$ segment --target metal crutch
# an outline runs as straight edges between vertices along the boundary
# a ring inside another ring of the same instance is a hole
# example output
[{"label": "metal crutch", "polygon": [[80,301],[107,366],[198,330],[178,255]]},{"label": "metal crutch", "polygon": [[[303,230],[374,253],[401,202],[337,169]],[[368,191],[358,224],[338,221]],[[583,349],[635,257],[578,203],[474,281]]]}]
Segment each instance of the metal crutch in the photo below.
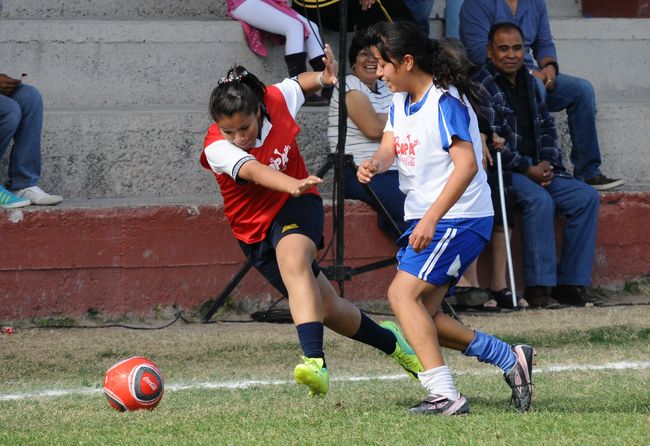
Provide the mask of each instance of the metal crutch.
[{"label": "metal crutch", "polygon": [[501,151],[497,150],[496,157],[497,155],[497,173],[502,217],[504,228],[504,233],[506,248],[506,253],[509,277],[512,294],[512,302],[514,310],[518,308],[515,282],[510,243],[510,237],[506,211],[505,196],[502,165]]}]

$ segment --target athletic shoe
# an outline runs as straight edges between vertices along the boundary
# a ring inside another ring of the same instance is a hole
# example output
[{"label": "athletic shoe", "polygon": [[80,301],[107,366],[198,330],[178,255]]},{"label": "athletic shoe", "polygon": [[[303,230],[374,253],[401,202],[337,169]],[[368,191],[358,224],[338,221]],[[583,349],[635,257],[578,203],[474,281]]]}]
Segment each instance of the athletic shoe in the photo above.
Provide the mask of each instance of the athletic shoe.
[{"label": "athletic shoe", "polygon": [[504,373],[504,379],[511,388],[512,392],[511,402],[519,412],[525,412],[531,410],[533,395],[532,370],[535,360],[536,353],[533,347],[523,344],[517,344],[512,347],[513,352],[516,356],[516,362],[514,366],[508,373]]},{"label": "athletic shoe", "polygon": [[38,186],[34,186],[26,188],[13,191],[16,196],[24,198],[30,200],[32,204],[37,205],[55,205],[60,203],[63,199],[63,197],[56,195],[51,195],[44,191]]},{"label": "athletic shoe", "polygon": [[309,358],[302,356],[304,363],[296,366],[294,370],[294,378],[297,384],[306,385],[310,390],[309,394],[312,398],[316,396],[323,397],[327,394],[329,386],[329,373],[327,369],[322,366],[324,362],[322,358]]},{"label": "athletic shoe", "polygon": [[586,183],[590,185],[595,189],[599,191],[603,191],[619,187],[625,184],[625,181],[621,179],[615,179],[609,178],[602,174],[599,174],[585,181]]},{"label": "athletic shoe", "polygon": [[22,207],[27,206],[31,204],[30,200],[25,198],[21,198],[12,193],[2,186],[0,186],[0,208],[5,208],[9,209]]},{"label": "athletic shoe", "polygon": [[441,395],[430,395],[417,405],[410,408],[409,411],[414,414],[439,415],[444,415],[448,416],[455,415],[463,415],[469,413],[469,403],[463,395],[459,393],[457,399],[453,400]]},{"label": "athletic shoe", "polygon": [[418,380],[418,372],[423,372],[424,370],[420,362],[412,348],[403,336],[397,324],[391,321],[383,321],[380,325],[381,327],[391,331],[396,339],[396,344],[395,351],[390,355],[396,363],[402,367],[412,378]]}]

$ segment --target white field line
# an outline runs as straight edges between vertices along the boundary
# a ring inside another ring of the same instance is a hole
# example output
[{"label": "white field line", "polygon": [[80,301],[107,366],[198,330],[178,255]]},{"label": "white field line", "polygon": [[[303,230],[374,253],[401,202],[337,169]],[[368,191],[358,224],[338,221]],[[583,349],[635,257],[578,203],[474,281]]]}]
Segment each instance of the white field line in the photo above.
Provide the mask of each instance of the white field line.
[{"label": "white field line", "polygon": [[[182,384],[165,384],[165,390],[173,392],[178,391],[202,389],[243,389],[258,386],[284,385],[293,384],[292,380],[241,380],[243,381],[202,382]],[[591,365],[558,365],[534,369],[533,373],[556,373],[572,371],[592,371],[615,370],[645,369],[650,368],[650,362],[617,362]],[[102,392],[101,388],[74,388],[19,392],[13,393],[0,393],[0,401],[8,401],[74,395],[88,395]],[[335,382],[357,382],[374,380],[379,381],[387,381],[409,379],[404,373],[394,375],[354,376],[331,378]],[[454,375],[486,375],[494,373],[495,369],[490,370],[454,372]]]}]

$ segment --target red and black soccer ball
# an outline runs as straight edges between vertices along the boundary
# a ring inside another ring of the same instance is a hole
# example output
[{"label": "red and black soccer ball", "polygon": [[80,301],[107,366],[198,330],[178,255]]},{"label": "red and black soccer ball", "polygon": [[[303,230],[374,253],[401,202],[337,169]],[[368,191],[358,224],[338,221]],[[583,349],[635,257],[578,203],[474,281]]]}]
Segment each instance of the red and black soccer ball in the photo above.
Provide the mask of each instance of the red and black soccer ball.
[{"label": "red and black soccer ball", "polygon": [[163,376],[158,367],[151,361],[144,357],[136,356],[120,361],[110,367],[105,376],[103,389],[109,404],[118,411],[130,411],[142,409],[152,409],[156,407],[162,398],[164,390]]}]

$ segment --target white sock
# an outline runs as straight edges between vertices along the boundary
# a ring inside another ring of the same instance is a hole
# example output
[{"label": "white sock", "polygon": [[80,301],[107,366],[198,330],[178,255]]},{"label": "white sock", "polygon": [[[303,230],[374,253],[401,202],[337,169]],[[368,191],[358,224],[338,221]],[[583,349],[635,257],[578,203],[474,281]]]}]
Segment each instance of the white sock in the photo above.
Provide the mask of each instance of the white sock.
[{"label": "white sock", "polygon": [[429,395],[442,395],[452,400],[456,400],[458,397],[458,392],[453,382],[453,379],[450,371],[446,365],[418,373],[419,380],[422,385],[429,393]]}]

